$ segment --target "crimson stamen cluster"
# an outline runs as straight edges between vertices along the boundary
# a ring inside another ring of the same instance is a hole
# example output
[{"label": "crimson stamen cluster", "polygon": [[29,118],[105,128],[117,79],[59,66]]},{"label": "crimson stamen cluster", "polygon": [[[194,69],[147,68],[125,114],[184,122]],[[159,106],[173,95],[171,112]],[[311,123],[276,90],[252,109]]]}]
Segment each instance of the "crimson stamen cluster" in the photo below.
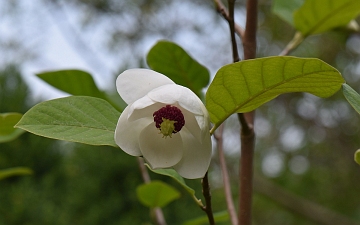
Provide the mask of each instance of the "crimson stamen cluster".
[{"label": "crimson stamen cluster", "polygon": [[166,105],[166,106],[153,113],[154,121],[156,123],[156,127],[160,130],[160,126],[163,121],[163,118],[166,119],[173,121],[177,121],[174,124],[175,128],[173,132],[174,133],[176,133],[180,131],[185,124],[184,116],[183,115],[180,109],[174,106],[168,105]]}]

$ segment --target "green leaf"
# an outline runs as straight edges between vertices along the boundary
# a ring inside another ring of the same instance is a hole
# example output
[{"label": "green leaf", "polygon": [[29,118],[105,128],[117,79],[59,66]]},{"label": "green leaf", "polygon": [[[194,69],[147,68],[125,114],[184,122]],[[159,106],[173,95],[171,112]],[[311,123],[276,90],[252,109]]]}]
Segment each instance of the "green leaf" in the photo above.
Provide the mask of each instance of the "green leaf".
[{"label": "green leaf", "polygon": [[148,164],[144,164],[148,167],[148,169],[155,173],[162,175],[164,175],[170,177],[180,184],[192,197],[196,203],[200,206],[204,206],[203,205],[200,199],[198,199],[195,195],[195,191],[186,184],[184,179],[173,169],[159,169],[153,170]]},{"label": "green leaf", "polygon": [[92,76],[88,73],[80,70],[61,70],[57,71],[53,71],[45,72],[37,74],[37,76],[52,86],[60,90],[73,95],[79,95],[103,98],[103,93],[99,90],[94,81]]},{"label": "green leaf", "polygon": [[274,0],[273,3],[272,8],[272,12],[277,15],[282,19],[290,24],[290,25],[294,25],[293,16],[294,12],[302,6],[305,0]]},{"label": "green leaf", "polygon": [[310,35],[324,32],[340,26],[345,26],[360,13],[360,0],[306,0],[302,7],[294,13],[294,21],[296,29],[300,31],[305,37]]},{"label": "green leaf", "polygon": [[[208,217],[206,216],[201,216],[201,217],[193,219],[182,224],[183,225],[207,225],[208,223]],[[220,212],[214,213],[214,219],[216,223],[225,222],[229,221],[229,215],[227,211],[224,211]]]},{"label": "green leaf", "polygon": [[165,206],[174,200],[179,198],[180,194],[176,189],[169,185],[161,181],[152,181],[152,182],[144,184],[138,186],[136,191],[138,199],[139,199],[141,203],[148,207],[154,208],[155,207],[163,207]]},{"label": "green leaf", "polygon": [[114,132],[120,113],[113,108],[107,101],[98,98],[81,96],[69,96],[71,97],[61,98],[43,102],[36,105],[24,114],[22,118],[16,126],[17,127],[40,136],[73,142],[77,142],[92,145],[107,145],[117,147],[114,140]]},{"label": "green leaf", "polygon": [[201,90],[208,85],[209,81],[209,71],[190,56],[179,46],[174,43],[166,41],[159,41],[156,45],[152,47],[147,56],[147,62],[150,68],[169,77],[171,79],[176,83],[183,86],[187,87],[199,96],[201,96]]},{"label": "green leaf", "polygon": [[0,170],[0,180],[10,177],[14,176],[31,175],[33,174],[33,171],[30,169],[26,167],[16,167],[12,168],[4,169]]},{"label": "green leaf", "polygon": [[359,149],[355,152],[354,157],[354,159],[356,163],[360,165],[360,149]]},{"label": "green leaf", "polygon": [[206,95],[206,106],[209,112],[211,120],[215,125],[214,130],[228,117],[234,113],[243,113],[251,111],[281,94],[293,92],[307,92],[320,97],[329,97],[339,90],[344,80],[339,72],[334,68],[319,59],[300,58],[285,56],[261,58],[250,60],[246,60],[236,63],[224,66],[217,72],[213,81],[210,85]]},{"label": "green leaf", "polygon": [[22,114],[18,113],[0,113],[0,143],[11,141],[15,139],[23,133],[24,133],[24,131],[20,129],[14,128],[14,127],[22,117]]},{"label": "green leaf", "polygon": [[348,85],[347,84],[343,84],[342,87],[343,93],[345,97],[352,107],[360,114],[360,95],[353,89]]}]

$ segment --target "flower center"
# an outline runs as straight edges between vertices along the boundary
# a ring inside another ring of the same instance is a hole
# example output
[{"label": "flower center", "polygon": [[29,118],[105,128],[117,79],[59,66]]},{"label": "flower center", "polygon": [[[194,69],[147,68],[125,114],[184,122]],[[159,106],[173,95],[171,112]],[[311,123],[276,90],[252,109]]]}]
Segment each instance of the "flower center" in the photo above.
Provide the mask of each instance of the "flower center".
[{"label": "flower center", "polygon": [[174,106],[168,105],[166,105],[166,106],[153,113],[154,121],[157,128],[158,128],[165,138],[168,136],[172,137],[172,134],[175,133],[179,132],[181,130],[185,123],[184,117],[180,109]]}]

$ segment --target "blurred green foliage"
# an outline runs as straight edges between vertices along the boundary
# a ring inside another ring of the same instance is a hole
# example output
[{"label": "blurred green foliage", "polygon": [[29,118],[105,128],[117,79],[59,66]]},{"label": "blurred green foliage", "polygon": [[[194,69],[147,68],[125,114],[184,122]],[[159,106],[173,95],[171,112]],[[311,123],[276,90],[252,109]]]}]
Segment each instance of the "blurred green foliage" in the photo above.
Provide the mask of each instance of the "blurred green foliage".
[{"label": "blurred green foliage", "polygon": [[[0,224],[12,225],[35,224],[150,224],[150,213],[136,198],[135,188],[142,183],[141,177],[135,159],[114,148],[108,147],[93,147],[50,140],[26,133],[18,139],[11,142],[0,144],[0,169],[19,166],[27,166],[34,170],[34,176],[14,177],[0,181]],[[256,123],[257,143],[255,155],[255,173],[299,196],[360,222],[360,168],[354,161],[354,151],[360,147],[360,123],[359,116],[344,99],[341,93],[324,100],[305,94],[285,94],[261,107],[256,114]],[[78,9],[84,30],[96,24],[104,18],[115,18],[115,26],[108,38],[109,51],[118,57],[125,45],[131,47],[133,55],[123,54],[130,60],[136,59],[139,66],[143,65],[142,41],[149,35],[156,35],[175,41],[178,33],[185,27],[187,32],[194,32],[207,35],[205,39],[195,40],[197,46],[205,45],[207,50],[199,61],[207,67],[216,68],[217,63],[231,62],[228,38],[211,42],[210,37],[215,36],[210,23],[200,24],[188,19],[185,23],[175,23],[180,18],[166,14],[168,5],[159,0],[145,1],[111,1],[91,0],[66,1],[70,6]],[[360,36],[343,29],[338,29],[324,34],[308,37],[291,55],[302,57],[317,57],[338,69],[353,88],[358,92],[360,87],[358,64],[360,57],[357,42]],[[277,16],[271,13],[270,1],[264,0],[259,3],[258,57],[277,55],[293,37],[295,30]],[[36,102],[30,98],[26,85],[20,77],[18,66],[12,65],[4,68],[0,75],[0,112],[15,112],[24,113]],[[255,186],[253,206],[253,225],[293,224],[298,225],[317,225],[313,221],[296,213],[257,191]],[[152,178],[162,180],[174,186],[181,192],[181,198],[163,209],[168,224],[181,224],[187,220],[204,215],[184,189],[169,178],[151,173]],[[237,199],[238,185],[237,181],[239,149],[238,144],[239,130],[237,118],[230,117],[226,124],[226,134],[229,139],[225,144],[228,166],[230,172],[234,199]],[[218,212],[226,209],[217,157],[215,153],[210,172],[214,212]],[[187,4],[195,4],[209,16],[214,18],[214,26],[223,27],[223,31],[227,32],[227,25],[220,16],[215,15],[212,3],[204,1],[183,1]],[[133,29],[127,30],[117,22],[128,17],[132,19],[137,18]],[[186,181],[197,193],[201,193],[199,181]],[[237,9],[242,10],[245,1],[237,1]],[[161,23],[164,16],[169,16],[167,23]],[[215,51],[216,57],[210,55],[210,51]],[[47,1],[56,6],[57,1]],[[193,55],[192,49],[184,49]],[[158,15],[155,20],[147,21]]]}]

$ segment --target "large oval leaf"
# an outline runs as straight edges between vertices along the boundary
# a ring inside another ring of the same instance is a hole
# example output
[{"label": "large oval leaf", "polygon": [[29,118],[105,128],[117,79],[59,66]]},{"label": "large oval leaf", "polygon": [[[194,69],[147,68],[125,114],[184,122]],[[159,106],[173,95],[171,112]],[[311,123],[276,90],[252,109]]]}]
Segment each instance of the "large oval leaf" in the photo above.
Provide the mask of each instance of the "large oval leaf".
[{"label": "large oval leaf", "polygon": [[145,206],[153,208],[156,207],[163,207],[165,206],[174,200],[180,197],[180,193],[176,189],[169,185],[161,181],[152,181],[152,182],[140,185],[136,190],[138,199],[142,202]]},{"label": "large oval leaf", "polygon": [[321,33],[337,27],[344,26],[346,25],[360,13],[360,0],[306,0],[302,7],[294,13],[294,21],[296,29],[300,31],[305,37],[309,35],[314,34]]},{"label": "large oval leaf", "polygon": [[270,57],[248,60],[224,66],[217,73],[206,94],[206,106],[209,112],[211,120],[215,125],[215,128],[221,124],[224,120],[232,114],[237,112],[242,113],[251,111],[281,94],[292,92],[307,92],[320,97],[329,97],[339,90],[344,80],[339,72],[334,68],[319,59],[310,59],[285,56]]},{"label": "large oval leaf", "polygon": [[0,113],[0,143],[5,142],[11,141],[15,139],[23,133],[25,132],[23,130],[14,128],[14,126],[18,123],[22,116],[22,114],[18,113]]},{"label": "large oval leaf", "polygon": [[179,46],[174,43],[166,41],[159,41],[156,45],[152,47],[147,56],[147,62],[150,68],[169,77],[171,79],[178,84],[189,88],[199,96],[201,96],[201,90],[208,85],[209,81],[209,71],[195,60],[184,50]]},{"label": "large oval leaf", "polygon": [[104,100],[92,97],[78,96],[70,96],[72,97],[61,98],[43,102],[36,105],[24,114],[22,118],[16,126],[17,127],[40,136],[73,142],[77,142],[92,145],[107,145],[117,147],[114,140],[114,133],[117,121],[120,115],[109,103]]},{"label": "large oval leaf", "polygon": [[99,90],[94,81],[92,76],[88,73],[84,71],[78,70],[61,70],[57,71],[50,71],[36,74],[38,77],[52,86],[60,90],[73,95],[77,95],[90,96],[94,97],[103,98],[103,93]]}]

